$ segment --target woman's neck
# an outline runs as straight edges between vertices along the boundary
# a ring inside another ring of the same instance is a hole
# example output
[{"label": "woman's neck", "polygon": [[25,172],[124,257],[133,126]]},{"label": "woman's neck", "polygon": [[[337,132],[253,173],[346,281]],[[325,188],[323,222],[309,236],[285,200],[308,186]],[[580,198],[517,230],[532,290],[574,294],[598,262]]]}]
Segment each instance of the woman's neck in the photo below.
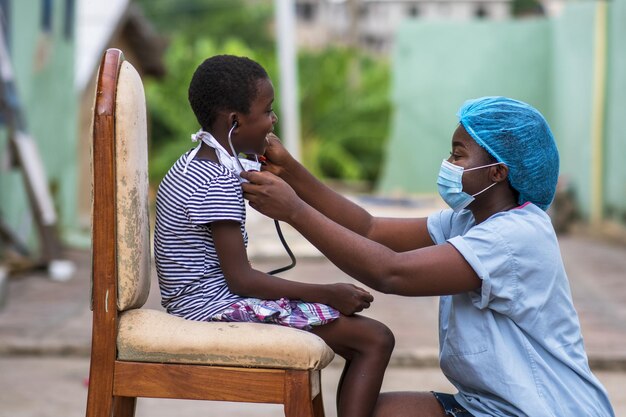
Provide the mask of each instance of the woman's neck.
[{"label": "woman's neck", "polygon": [[516,195],[507,187],[504,189],[494,186],[494,192],[490,199],[486,199],[480,202],[481,204],[475,207],[468,208],[472,211],[476,224],[480,223],[497,213],[510,210],[518,206]]}]

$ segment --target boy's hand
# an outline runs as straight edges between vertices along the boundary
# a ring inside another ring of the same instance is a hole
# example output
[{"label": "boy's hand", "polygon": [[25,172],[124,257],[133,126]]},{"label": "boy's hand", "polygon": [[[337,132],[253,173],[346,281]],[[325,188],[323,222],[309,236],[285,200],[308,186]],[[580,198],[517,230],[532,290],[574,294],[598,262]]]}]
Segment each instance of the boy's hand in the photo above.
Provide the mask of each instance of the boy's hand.
[{"label": "boy's hand", "polygon": [[368,291],[354,285],[345,283],[329,284],[329,296],[327,304],[338,310],[343,314],[348,316],[361,311],[369,307],[374,298]]},{"label": "boy's hand", "polygon": [[273,133],[269,133],[266,137],[267,144],[264,156],[265,162],[262,168],[264,171],[268,171],[280,177],[286,169],[287,165],[293,160],[293,158],[282,144],[277,136]]}]

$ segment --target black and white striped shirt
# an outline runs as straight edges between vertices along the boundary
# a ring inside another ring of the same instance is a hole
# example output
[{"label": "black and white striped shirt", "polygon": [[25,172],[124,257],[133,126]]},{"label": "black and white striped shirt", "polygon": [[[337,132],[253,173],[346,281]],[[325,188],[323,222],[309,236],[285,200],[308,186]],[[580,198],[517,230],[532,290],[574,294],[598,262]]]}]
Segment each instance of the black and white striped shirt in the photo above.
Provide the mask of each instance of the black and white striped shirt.
[{"label": "black and white striped shirt", "polygon": [[156,221],[154,241],[154,253],[163,306],[171,314],[189,319],[204,321],[220,311],[243,298],[230,292],[219,263],[210,226],[213,221],[230,220],[239,222],[244,241],[247,246],[247,235],[245,229],[245,207],[242,190],[238,178],[222,165],[208,160],[191,160],[187,168],[187,172],[183,173],[188,151],[170,169],[160,184],[156,199]]}]

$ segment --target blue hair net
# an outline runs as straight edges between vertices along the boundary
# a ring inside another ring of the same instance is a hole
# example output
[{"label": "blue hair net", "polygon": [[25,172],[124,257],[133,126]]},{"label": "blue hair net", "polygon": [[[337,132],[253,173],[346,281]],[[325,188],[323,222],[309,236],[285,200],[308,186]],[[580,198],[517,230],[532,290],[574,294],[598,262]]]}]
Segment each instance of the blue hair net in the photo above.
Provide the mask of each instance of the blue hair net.
[{"label": "blue hair net", "polygon": [[546,121],[539,111],[523,102],[503,97],[483,97],[467,101],[462,105],[457,114],[461,124],[474,140],[498,161],[506,164],[509,169],[508,179],[512,187],[519,192],[519,204],[531,202],[546,211],[552,201],[555,193],[559,170],[559,154],[552,133]]}]

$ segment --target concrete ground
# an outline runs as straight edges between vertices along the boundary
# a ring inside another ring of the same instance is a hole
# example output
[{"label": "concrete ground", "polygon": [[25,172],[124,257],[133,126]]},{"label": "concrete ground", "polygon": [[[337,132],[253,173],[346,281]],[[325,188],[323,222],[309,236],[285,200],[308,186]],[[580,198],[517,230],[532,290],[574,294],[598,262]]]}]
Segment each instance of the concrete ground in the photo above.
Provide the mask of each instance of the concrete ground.
[{"label": "concrete ground", "polygon": [[[0,311],[0,417],[68,417],[84,415],[87,389],[84,383],[88,375],[91,332],[91,314],[89,306],[90,257],[88,251],[74,250],[66,253],[78,268],[73,278],[66,282],[53,281],[42,271],[34,271],[9,278],[5,305]],[[617,416],[626,417],[626,260],[626,248],[579,235],[560,236],[560,243],[592,368],[607,389]],[[437,300],[433,298],[412,298],[391,296],[373,292],[376,300],[365,314],[386,323],[396,335],[396,348],[384,382],[383,390],[431,390],[454,391],[437,367]],[[139,399],[137,416],[243,416],[258,417],[283,415],[280,406]],[[284,225],[285,235],[298,259],[297,268],[282,274],[286,278],[310,282],[356,282],[318,255],[317,251]],[[265,271],[284,265],[288,259],[283,254],[271,221],[250,212],[249,227],[251,243],[249,253],[255,267]],[[366,202],[369,210],[380,215],[421,215],[432,208],[432,202]],[[334,417],[334,392],[341,369],[341,359],[336,359],[323,373],[322,382],[327,417]],[[146,306],[160,309],[158,289],[154,284]]]},{"label": "concrete ground", "polygon": [[[85,415],[85,409],[87,389],[84,383],[85,377],[88,373],[89,359],[84,357],[4,357],[0,358],[0,417],[79,417]],[[267,405],[177,400],[148,399],[144,398],[138,400],[136,417],[238,417],[277,417],[282,415],[282,408],[277,405]],[[402,367],[394,366],[388,369],[382,391],[418,390],[422,391],[435,390],[452,392],[453,389],[437,368],[425,367]],[[622,372],[601,371],[596,374],[608,390],[617,417],[626,417],[626,375]],[[334,392],[341,370],[341,363],[332,363],[322,374],[323,393],[326,413],[326,417],[336,417],[334,406],[335,397]]]}]

